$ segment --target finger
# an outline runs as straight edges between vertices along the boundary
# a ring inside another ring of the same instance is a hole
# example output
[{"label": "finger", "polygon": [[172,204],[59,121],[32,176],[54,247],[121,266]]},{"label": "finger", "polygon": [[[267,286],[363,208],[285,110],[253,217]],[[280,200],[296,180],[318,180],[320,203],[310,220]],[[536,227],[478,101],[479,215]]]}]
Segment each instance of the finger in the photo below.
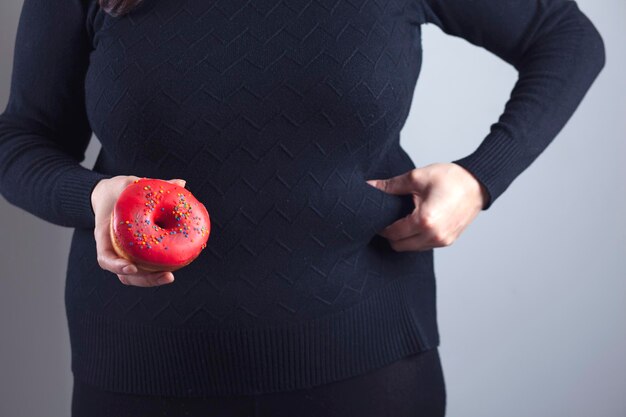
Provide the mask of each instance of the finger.
[{"label": "finger", "polygon": [[391,194],[402,194],[402,195],[411,193],[413,191],[408,180],[408,176],[406,172],[397,176],[384,179],[377,179],[367,180],[366,182],[371,185],[379,189],[384,192]]},{"label": "finger", "polygon": [[135,276],[125,275],[118,275],[119,279],[124,285],[142,287],[150,287],[159,286],[171,282],[171,280],[161,281],[161,275],[157,278],[149,279],[143,278],[139,278]]},{"label": "finger", "polygon": [[423,251],[432,249],[438,246],[433,243],[433,234],[429,232],[424,232],[403,239],[390,241],[390,245],[394,250],[398,252],[413,251]]},{"label": "finger", "polygon": [[176,184],[182,187],[185,187],[186,183],[186,181],[182,179],[170,179],[172,180],[168,180],[168,182],[171,182]]},{"label": "finger", "polygon": [[136,270],[133,272],[126,272],[119,275],[138,277],[136,278],[154,279],[163,274],[168,273],[172,275],[174,274],[170,271],[158,270],[160,271],[148,270],[144,269],[134,264]]},{"label": "finger", "polygon": [[143,274],[139,275],[137,274],[131,275],[119,274],[118,276],[120,280],[123,284],[128,285],[142,287],[150,287],[163,285],[172,283],[174,281],[174,277],[172,273],[168,271],[169,272],[156,272],[149,274]]},{"label": "finger", "polygon": [[411,194],[414,193],[419,195],[423,194],[427,187],[427,183],[425,180],[425,171],[417,168],[395,176],[385,179],[375,179],[365,181],[372,185],[387,193],[399,195]]},{"label": "finger", "polygon": [[407,238],[421,232],[419,223],[415,220],[415,216],[409,214],[409,215],[397,220],[386,227],[377,234],[387,239],[392,240],[398,240]]},{"label": "finger", "polygon": [[119,256],[114,250],[110,238],[108,224],[106,226],[96,227],[94,230],[96,245],[98,264],[103,268],[117,274],[121,274],[130,273],[136,271],[136,266],[126,259]]},{"label": "finger", "polygon": [[425,231],[415,213],[412,213],[398,220],[397,220],[380,231],[379,235],[390,240],[394,240],[395,241],[407,238]]}]

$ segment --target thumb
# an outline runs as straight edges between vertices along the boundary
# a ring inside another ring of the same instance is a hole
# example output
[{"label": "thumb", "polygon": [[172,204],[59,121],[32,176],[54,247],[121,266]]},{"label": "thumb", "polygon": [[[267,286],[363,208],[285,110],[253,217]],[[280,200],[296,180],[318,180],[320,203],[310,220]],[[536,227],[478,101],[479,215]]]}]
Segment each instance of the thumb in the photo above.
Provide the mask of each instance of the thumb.
[{"label": "thumb", "polygon": [[409,194],[413,192],[421,190],[421,181],[417,181],[419,188],[416,190],[416,183],[415,179],[420,177],[422,170],[417,168],[399,175],[385,179],[375,179],[365,181],[369,184],[387,193],[400,195],[405,194]]},{"label": "thumb", "polygon": [[185,187],[186,183],[186,181],[182,179],[171,179],[167,181],[170,182],[171,182],[176,184],[182,187]]}]

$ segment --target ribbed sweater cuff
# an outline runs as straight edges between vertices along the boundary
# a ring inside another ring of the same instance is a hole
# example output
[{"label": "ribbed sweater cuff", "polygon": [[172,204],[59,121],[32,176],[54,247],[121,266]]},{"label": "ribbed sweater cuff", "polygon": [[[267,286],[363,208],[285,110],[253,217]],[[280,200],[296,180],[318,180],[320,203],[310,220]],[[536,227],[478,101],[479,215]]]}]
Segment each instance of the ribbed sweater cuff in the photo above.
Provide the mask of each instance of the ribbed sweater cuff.
[{"label": "ribbed sweater cuff", "polygon": [[68,220],[68,226],[79,228],[91,228],[95,227],[95,215],[91,203],[91,193],[96,184],[102,179],[112,177],[112,175],[102,173],[79,166],[65,172],[60,176],[61,180],[57,189],[57,194],[60,199],[60,210],[62,210],[62,217]]},{"label": "ribbed sweater cuff", "polygon": [[465,168],[485,187],[489,196],[482,210],[486,210],[490,208],[495,200],[505,191],[512,182],[531,162],[525,150],[520,144],[518,140],[514,139],[504,131],[493,130],[481,143],[475,151],[465,157],[451,161]]}]

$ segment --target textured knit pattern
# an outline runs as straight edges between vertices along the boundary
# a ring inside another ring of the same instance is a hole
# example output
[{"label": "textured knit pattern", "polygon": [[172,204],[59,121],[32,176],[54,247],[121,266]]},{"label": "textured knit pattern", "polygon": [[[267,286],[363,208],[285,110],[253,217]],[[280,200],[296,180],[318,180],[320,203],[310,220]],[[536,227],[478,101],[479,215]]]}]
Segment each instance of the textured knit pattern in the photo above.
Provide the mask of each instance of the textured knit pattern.
[{"label": "textured knit pattern", "polygon": [[[468,169],[490,193],[485,211],[551,142],[573,113],[605,62],[602,37],[573,1],[521,0],[260,0],[186,1],[146,0],[128,15],[113,17],[103,12],[95,0],[25,0],[18,28],[9,102],[0,119],[0,192],[10,202],[51,223],[74,228],[67,273],[66,302],[72,349],[72,370],[77,378],[107,389],[131,393],[194,396],[272,392],[316,385],[363,373],[404,356],[439,345],[433,251],[395,252],[377,232],[414,209],[410,195],[390,195],[364,182],[368,179],[392,177],[416,167],[399,143],[421,66],[421,24],[432,23],[494,53],[519,71],[519,79],[503,112],[474,153],[454,162]],[[97,181],[117,175],[186,179],[186,187],[207,207],[213,224],[207,247],[193,263],[177,272],[174,284],[151,288],[125,286],[97,264],[90,194]],[[79,165],[93,132],[103,146],[92,171]]]}]

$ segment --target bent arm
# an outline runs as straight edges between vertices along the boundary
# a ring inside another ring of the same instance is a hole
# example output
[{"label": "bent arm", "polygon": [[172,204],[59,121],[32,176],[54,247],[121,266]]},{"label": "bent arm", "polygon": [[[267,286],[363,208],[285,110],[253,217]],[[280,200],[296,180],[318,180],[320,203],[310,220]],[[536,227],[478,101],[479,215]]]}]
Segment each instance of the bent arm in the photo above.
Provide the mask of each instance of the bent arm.
[{"label": "bent arm", "polygon": [[81,167],[92,132],[85,112],[84,79],[89,57],[90,44],[85,25],[86,2],[79,0],[25,0],[21,12],[16,37],[9,99],[6,108],[0,116],[0,193],[11,203],[47,221],[61,226],[89,228],[94,226],[94,215],[91,205],[91,191],[99,180],[110,176]]},{"label": "bent arm", "polygon": [[487,192],[488,198],[483,210],[487,210],[500,195],[507,189],[514,179],[530,165],[558,134],[574,112],[605,64],[605,50],[603,40],[594,25],[579,9],[574,0],[420,0],[426,22],[439,26],[445,33],[462,38],[493,53],[513,66],[518,72],[518,77],[498,121],[491,125],[489,133],[471,154],[453,161],[473,174]]}]

